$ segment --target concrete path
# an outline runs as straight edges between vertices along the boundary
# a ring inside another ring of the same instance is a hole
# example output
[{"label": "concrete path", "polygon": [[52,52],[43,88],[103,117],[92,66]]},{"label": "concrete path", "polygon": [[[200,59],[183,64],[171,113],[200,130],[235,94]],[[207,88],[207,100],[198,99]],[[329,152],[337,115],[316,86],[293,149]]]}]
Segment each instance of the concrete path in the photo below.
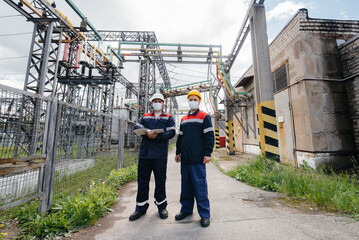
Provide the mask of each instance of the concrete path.
[{"label": "concrete path", "polygon": [[[121,191],[119,203],[115,206],[114,211],[103,218],[94,226],[80,231],[70,239],[94,239],[98,240],[125,239],[202,239],[210,240],[227,239],[349,239],[359,239],[359,223],[346,218],[321,214],[304,214],[297,210],[282,206],[276,199],[279,195],[260,190],[242,183],[224,175],[211,163],[207,167],[207,174],[211,207],[211,225],[207,228],[201,228],[200,223],[200,218],[195,207],[193,216],[181,221],[175,221],[174,217],[180,210],[179,196],[180,192],[180,165],[174,162],[174,154],[173,149],[169,155],[168,168],[167,193],[169,218],[165,220],[159,219],[155,204],[151,204],[146,215],[134,222],[128,221],[128,216],[134,211],[137,186],[136,182],[130,183]],[[153,203],[154,184],[152,180],[150,190],[150,202]]]}]

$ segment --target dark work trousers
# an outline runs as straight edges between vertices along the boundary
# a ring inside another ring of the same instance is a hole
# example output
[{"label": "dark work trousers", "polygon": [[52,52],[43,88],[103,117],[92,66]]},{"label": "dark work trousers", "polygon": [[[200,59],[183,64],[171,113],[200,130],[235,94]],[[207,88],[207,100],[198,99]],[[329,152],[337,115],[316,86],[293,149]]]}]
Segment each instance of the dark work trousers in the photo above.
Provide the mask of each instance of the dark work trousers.
[{"label": "dark work trousers", "polygon": [[148,200],[149,198],[149,184],[152,170],[153,171],[155,180],[155,191],[154,195],[155,201],[154,201],[158,208],[158,210],[166,209],[167,203],[165,187],[166,179],[167,159],[139,159],[138,166],[138,188],[136,200],[137,201],[136,206],[136,211],[142,212],[146,212],[149,206]]},{"label": "dark work trousers", "polygon": [[181,208],[181,212],[186,213],[192,213],[194,204],[194,197],[196,199],[198,212],[201,217],[210,218],[210,206],[208,196],[207,184],[206,175],[206,165],[202,163],[196,164],[185,164],[181,163],[181,191],[180,202],[182,206]]}]

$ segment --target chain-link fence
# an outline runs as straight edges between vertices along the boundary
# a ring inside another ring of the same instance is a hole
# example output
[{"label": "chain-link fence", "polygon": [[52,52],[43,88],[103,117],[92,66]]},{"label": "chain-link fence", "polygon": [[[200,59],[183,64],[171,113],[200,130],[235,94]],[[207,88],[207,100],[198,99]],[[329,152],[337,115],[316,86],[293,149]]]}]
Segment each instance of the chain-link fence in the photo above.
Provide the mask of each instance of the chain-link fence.
[{"label": "chain-link fence", "polygon": [[49,116],[47,115],[50,99],[25,92],[20,90],[16,91],[7,87],[1,87],[0,90],[0,177],[0,206],[8,205],[11,206],[40,196],[41,193],[38,188],[43,171],[46,156],[41,154],[44,152],[44,139],[46,134],[45,127]]},{"label": "chain-link fence", "polygon": [[[23,91],[0,85],[0,127],[0,209],[5,209],[39,197],[42,203],[40,204],[42,211],[47,210],[53,202],[65,196],[86,188],[93,181],[98,181],[106,177],[111,171],[119,166],[127,166],[137,161],[137,154],[134,150],[124,154],[123,146],[135,148],[137,140],[132,131],[134,123],[130,121],[123,121],[116,117],[98,112],[89,109],[33,94]],[[120,126],[121,121],[125,123]]]}]

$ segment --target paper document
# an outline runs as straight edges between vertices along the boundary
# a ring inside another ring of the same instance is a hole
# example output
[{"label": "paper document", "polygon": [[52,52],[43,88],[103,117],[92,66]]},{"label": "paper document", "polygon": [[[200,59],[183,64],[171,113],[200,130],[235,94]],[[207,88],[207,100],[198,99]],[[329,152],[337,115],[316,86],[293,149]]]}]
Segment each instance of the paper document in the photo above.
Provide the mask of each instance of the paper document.
[{"label": "paper document", "polygon": [[156,132],[158,133],[162,133],[165,131],[162,129],[151,129],[142,128],[134,130],[134,133],[138,136],[145,135],[146,133],[153,134]]}]

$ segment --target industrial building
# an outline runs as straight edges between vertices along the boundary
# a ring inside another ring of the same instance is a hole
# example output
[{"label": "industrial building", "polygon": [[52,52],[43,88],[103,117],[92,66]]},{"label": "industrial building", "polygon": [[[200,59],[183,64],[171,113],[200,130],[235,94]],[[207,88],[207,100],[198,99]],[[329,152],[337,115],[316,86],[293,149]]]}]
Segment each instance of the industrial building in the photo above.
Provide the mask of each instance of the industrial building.
[{"label": "industrial building", "polygon": [[[306,163],[313,168],[317,168],[322,165],[330,165],[336,168],[346,167],[352,163],[352,159],[357,156],[357,151],[359,147],[358,125],[359,83],[359,50],[359,21],[347,20],[333,20],[309,18],[307,9],[300,9],[269,46],[270,64],[272,74],[278,142],[280,161],[296,166]],[[238,92],[245,91],[250,97],[243,101],[241,111],[234,122],[236,145],[236,151],[260,154],[259,135],[257,131],[256,111],[254,106],[255,84],[254,70],[252,65],[244,74],[234,86]]]}]

